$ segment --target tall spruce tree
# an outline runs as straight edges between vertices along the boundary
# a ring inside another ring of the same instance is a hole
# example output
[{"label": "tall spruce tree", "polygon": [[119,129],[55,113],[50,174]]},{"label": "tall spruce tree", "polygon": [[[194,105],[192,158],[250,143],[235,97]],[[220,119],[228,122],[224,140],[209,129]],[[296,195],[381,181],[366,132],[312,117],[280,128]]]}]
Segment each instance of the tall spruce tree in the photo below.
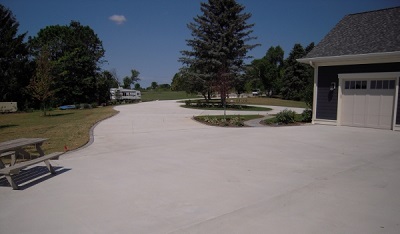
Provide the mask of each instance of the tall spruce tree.
[{"label": "tall spruce tree", "polygon": [[191,72],[190,76],[194,77],[194,80],[202,80],[205,87],[209,93],[214,90],[218,91],[221,96],[221,102],[225,105],[227,92],[233,87],[234,81],[238,76],[244,67],[244,60],[251,56],[247,56],[247,52],[258,45],[247,43],[257,37],[251,36],[253,30],[250,29],[255,25],[245,22],[251,17],[251,13],[243,13],[245,7],[239,4],[234,0],[209,0],[205,3],[201,3],[201,9],[202,15],[195,17],[193,22],[189,23],[188,27],[191,31],[192,39],[186,40],[191,50],[181,51],[183,57],[179,60],[190,69],[185,69]]},{"label": "tall spruce tree", "polygon": [[311,50],[314,44],[312,43],[307,47],[307,51],[303,48],[301,44],[295,44],[287,59],[285,61],[285,69],[284,73],[283,82],[282,94],[284,99],[297,100],[305,100],[306,93],[306,89],[309,85],[312,79],[313,71],[308,65],[300,63],[296,60],[305,56],[307,52]]}]

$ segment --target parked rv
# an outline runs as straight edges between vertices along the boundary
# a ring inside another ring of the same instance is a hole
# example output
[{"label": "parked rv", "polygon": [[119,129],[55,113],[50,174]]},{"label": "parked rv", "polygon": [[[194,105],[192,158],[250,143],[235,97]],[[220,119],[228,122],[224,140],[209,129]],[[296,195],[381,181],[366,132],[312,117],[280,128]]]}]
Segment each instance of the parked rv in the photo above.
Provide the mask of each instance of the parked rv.
[{"label": "parked rv", "polygon": [[7,113],[16,112],[18,110],[17,106],[17,102],[0,102],[0,113]]},{"label": "parked rv", "polygon": [[111,88],[110,91],[110,97],[113,102],[113,100],[122,101],[140,101],[141,99],[141,92],[137,90],[130,89],[116,88]]}]

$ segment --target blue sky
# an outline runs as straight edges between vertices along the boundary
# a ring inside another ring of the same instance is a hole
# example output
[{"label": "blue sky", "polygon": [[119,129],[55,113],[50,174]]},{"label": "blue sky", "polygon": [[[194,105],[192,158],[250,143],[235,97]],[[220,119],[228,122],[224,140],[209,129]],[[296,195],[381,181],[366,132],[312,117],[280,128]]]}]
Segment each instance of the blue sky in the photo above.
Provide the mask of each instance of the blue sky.
[{"label": "blue sky", "polygon": [[[190,33],[186,26],[196,15],[200,14],[200,3],[206,0],[67,0],[0,0],[0,3],[11,9],[20,25],[19,29],[20,33],[27,32],[29,36],[35,36],[39,30],[49,25],[68,25],[72,19],[78,21],[83,25],[88,25],[94,30],[102,41],[106,51],[105,58],[108,62],[102,65],[103,70],[115,69],[120,79],[129,74],[131,69],[140,71],[141,87],[148,87],[152,81],[163,83],[170,83],[174,74],[178,71],[182,64],[177,61],[181,55],[179,51],[187,49],[185,40],[191,38]],[[312,42],[318,43],[335,25],[340,19],[349,14],[391,7],[400,5],[399,0],[282,0],[278,1],[262,0],[236,0],[246,7],[245,12],[251,13],[252,17],[247,23],[255,23],[253,35],[259,38],[253,42],[263,44],[248,53],[255,58],[262,58],[270,46],[280,45],[284,49],[286,57],[295,43],[300,43],[305,46]],[[110,18],[115,15],[119,17]]]}]

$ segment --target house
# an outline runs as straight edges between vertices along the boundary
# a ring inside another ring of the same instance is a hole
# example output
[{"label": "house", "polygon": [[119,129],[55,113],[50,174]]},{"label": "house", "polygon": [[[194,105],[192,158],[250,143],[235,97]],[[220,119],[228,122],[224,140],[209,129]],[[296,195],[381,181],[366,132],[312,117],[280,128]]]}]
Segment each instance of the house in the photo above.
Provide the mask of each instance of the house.
[{"label": "house", "polygon": [[400,101],[399,88],[400,66],[400,7],[386,9],[347,15],[332,29],[318,45],[303,58],[297,60],[300,62],[310,64],[314,69],[314,95],[312,124],[327,124],[400,130]]}]

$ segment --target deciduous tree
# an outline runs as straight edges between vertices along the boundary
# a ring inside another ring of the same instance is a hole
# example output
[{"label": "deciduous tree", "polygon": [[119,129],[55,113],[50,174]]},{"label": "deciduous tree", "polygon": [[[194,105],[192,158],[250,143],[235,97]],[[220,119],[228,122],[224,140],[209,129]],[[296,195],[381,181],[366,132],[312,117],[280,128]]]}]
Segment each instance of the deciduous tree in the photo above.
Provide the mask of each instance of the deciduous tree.
[{"label": "deciduous tree", "polygon": [[151,82],[150,88],[154,90],[157,89],[158,85],[158,83],[153,81],[154,82]]},{"label": "deciduous tree", "polygon": [[282,83],[282,74],[284,61],[283,56],[284,58],[284,53],[283,49],[279,46],[271,46],[264,57],[260,59],[256,59],[252,61],[250,66],[247,72],[247,76],[253,79],[259,79],[263,86],[264,90],[267,94],[271,95],[275,93],[279,93]]},{"label": "deciduous tree", "polygon": [[140,84],[139,83],[135,83],[134,88],[136,90],[141,90],[142,89]]},{"label": "deciduous tree", "polygon": [[132,69],[131,72],[131,76],[126,76],[123,80],[123,87],[129,89],[130,89],[132,84],[134,84],[139,81],[140,81],[139,74],[140,76],[140,72],[134,69]]},{"label": "deciduous tree", "polygon": [[49,51],[47,47],[43,47],[36,61],[36,72],[34,76],[31,80],[29,86],[26,88],[31,96],[41,102],[44,116],[46,116],[47,105],[46,105],[48,101],[55,93],[53,81],[52,68],[52,63],[50,60],[50,55]]},{"label": "deciduous tree", "polygon": [[97,74],[100,69],[99,66],[102,62],[105,51],[100,40],[93,30],[88,26],[84,26],[76,21],[71,21],[70,25],[64,26],[56,25],[47,27],[40,30],[36,37],[30,39],[29,42],[32,49],[32,55],[37,58],[38,54],[42,47],[47,46],[50,52],[50,57],[54,64],[53,75],[55,84],[58,90],[55,96],[57,100],[57,104],[64,104],[88,102],[93,102],[97,100],[97,86],[96,84]]},{"label": "deciduous tree", "polygon": [[106,103],[110,100],[110,88],[118,88],[119,86],[118,82],[110,71],[104,71],[98,74],[97,83],[97,88],[98,94],[97,99],[99,104]]},{"label": "deciduous tree", "polygon": [[187,81],[181,72],[177,73],[176,73],[173,78],[171,84],[171,90],[174,91],[187,91],[187,86],[186,81]]}]

